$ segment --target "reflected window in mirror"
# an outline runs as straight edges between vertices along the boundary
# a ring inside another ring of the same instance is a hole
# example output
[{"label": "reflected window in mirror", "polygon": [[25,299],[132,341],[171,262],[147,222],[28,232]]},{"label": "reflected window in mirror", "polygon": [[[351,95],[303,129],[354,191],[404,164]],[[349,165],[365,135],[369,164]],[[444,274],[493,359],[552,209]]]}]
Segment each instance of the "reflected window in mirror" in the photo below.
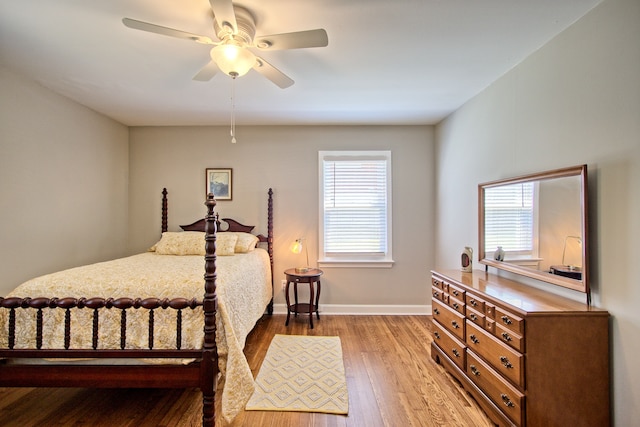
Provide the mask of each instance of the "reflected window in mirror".
[{"label": "reflected window in mirror", "polygon": [[524,265],[533,265],[539,263],[538,252],[538,205],[537,201],[539,185],[535,181],[488,188],[485,192],[485,247],[489,252],[493,247],[496,251],[500,246],[504,252],[504,261]]}]

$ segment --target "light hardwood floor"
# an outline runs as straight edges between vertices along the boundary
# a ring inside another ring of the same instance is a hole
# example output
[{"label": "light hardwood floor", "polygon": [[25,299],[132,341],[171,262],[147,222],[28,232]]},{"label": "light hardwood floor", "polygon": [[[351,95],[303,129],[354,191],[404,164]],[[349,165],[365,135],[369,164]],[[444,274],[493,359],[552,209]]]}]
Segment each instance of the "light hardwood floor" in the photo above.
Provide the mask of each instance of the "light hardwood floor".
[{"label": "light hardwood floor", "polygon": [[[308,328],[308,316],[294,318],[286,328],[283,315],[274,315],[260,320],[247,340],[245,351],[255,377],[274,334],[321,335],[336,335],[341,338],[349,396],[349,416],[290,412],[269,412],[247,411],[239,415],[232,426],[290,427],[309,426],[318,427],[343,426],[347,427],[464,426],[493,426],[490,421],[469,395],[438,365],[430,357],[430,318],[426,316],[322,316],[313,330]],[[0,426],[196,426],[201,424],[201,396],[198,390],[100,389],[66,389],[0,388]],[[220,392],[216,404],[218,413]]]}]

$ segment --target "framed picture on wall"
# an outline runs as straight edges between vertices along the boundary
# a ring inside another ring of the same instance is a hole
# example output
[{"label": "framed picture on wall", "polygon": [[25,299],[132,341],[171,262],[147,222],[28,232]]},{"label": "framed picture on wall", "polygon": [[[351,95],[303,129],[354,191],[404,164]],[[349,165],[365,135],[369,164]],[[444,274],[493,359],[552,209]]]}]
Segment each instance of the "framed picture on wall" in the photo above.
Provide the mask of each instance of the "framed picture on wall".
[{"label": "framed picture on wall", "polygon": [[216,200],[232,200],[232,168],[206,168],[206,193],[213,193]]}]

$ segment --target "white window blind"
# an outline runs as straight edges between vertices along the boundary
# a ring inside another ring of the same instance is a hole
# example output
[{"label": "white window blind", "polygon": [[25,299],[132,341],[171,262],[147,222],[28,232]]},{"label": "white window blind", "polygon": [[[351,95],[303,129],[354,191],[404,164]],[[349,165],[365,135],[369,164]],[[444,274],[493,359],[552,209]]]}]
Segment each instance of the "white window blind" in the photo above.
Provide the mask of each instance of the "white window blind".
[{"label": "white window blind", "polygon": [[534,195],[535,189],[533,182],[488,188],[485,191],[485,246],[488,250],[501,246],[507,252],[531,253],[534,249]]},{"label": "white window blind", "polygon": [[326,260],[345,260],[372,261],[390,258],[390,152],[320,152],[321,184],[321,253]]}]

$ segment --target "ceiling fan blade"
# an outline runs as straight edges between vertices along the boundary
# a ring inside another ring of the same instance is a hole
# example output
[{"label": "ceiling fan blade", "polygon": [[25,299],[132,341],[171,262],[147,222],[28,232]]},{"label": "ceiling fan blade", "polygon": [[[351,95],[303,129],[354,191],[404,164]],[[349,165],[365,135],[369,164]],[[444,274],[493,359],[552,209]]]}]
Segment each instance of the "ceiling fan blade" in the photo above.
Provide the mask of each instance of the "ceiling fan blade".
[{"label": "ceiling fan blade", "polygon": [[124,25],[130,28],[173,37],[195,41],[204,44],[216,44],[211,38],[174,29],[128,18],[123,18],[122,21]]},{"label": "ceiling fan blade", "polygon": [[278,86],[283,89],[289,87],[294,84],[294,81],[290,78],[260,57],[256,57],[256,62],[253,68],[255,70],[271,81]]},{"label": "ceiling fan blade", "polygon": [[213,60],[212,60],[199,71],[193,78],[193,80],[205,82],[210,80],[217,72],[219,68]]},{"label": "ceiling fan blade", "polygon": [[210,0],[210,4],[214,14],[216,21],[220,28],[231,27],[233,34],[238,34],[236,18],[233,6],[232,0]]},{"label": "ceiling fan blade", "polygon": [[328,37],[326,31],[323,29],[312,30],[287,33],[256,37],[254,44],[256,47],[262,50],[277,50],[302,48],[323,47],[328,46]]}]

